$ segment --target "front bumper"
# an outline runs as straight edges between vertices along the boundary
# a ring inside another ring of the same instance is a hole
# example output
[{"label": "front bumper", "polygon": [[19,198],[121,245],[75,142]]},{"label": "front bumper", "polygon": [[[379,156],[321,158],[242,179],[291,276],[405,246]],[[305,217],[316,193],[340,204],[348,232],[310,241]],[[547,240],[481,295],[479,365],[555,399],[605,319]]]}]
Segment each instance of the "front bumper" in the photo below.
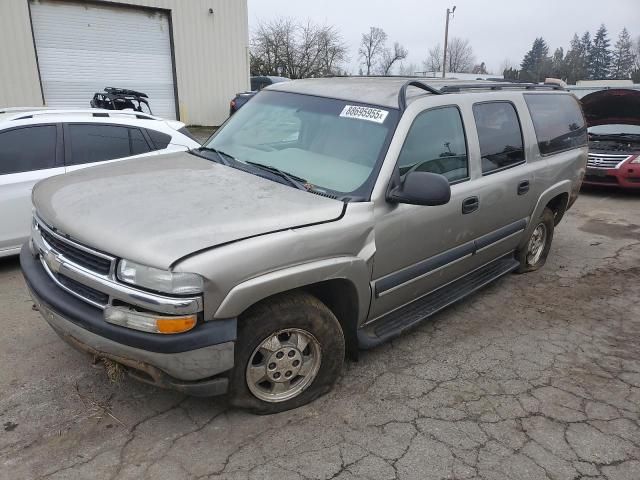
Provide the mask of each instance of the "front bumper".
[{"label": "front bumper", "polygon": [[615,169],[598,169],[588,168],[582,184],[589,185],[598,185],[611,186],[629,189],[640,189],[640,164],[626,163]]},{"label": "front bumper", "polygon": [[233,368],[236,327],[236,319],[206,322],[183,334],[165,335],[140,332],[104,322],[102,310],[87,304],[61,289],[48,275],[39,259],[33,256],[27,244],[20,252],[21,267],[34,302],[45,319],[58,335],[75,348],[90,354],[95,358],[107,358],[124,366],[133,378],[162,387],[174,389],[196,396],[211,396],[225,393],[228,385],[228,379],[220,374]]}]

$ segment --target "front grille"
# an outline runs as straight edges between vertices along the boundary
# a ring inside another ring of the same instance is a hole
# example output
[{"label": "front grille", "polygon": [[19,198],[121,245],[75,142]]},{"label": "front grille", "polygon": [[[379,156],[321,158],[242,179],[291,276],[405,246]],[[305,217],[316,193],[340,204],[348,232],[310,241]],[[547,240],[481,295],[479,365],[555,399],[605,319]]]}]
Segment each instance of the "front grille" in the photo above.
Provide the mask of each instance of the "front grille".
[{"label": "front grille", "polygon": [[619,164],[626,160],[630,156],[626,155],[616,155],[594,154],[589,153],[588,159],[587,166],[591,168],[613,169],[617,168]]},{"label": "front grille", "polygon": [[111,264],[111,260],[96,256],[58,238],[50,233],[45,229],[41,227],[40,232],[44,240],[56,251],[60,253],[70,260],[83,267],[100,274],[106,275],[110,272]]},{"label": "front grille", "polygon": [[56,277],[61,284],[81,297],[103,306],[107,304],[109,300],[108,295],[89,287],[59,273]]}]

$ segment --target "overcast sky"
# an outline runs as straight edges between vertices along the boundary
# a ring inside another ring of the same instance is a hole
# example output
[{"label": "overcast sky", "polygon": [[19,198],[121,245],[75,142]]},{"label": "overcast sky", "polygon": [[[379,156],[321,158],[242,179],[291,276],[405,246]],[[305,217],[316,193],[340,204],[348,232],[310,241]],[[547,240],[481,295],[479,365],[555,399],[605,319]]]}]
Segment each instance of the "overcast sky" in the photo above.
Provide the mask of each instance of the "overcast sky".
[{"label": "overcast sky", "polygon": [[318,23],[334,25],[340,29],[350,48],[352,74],[358,71],[357,49],[361,36],[371,26],[379,26],[387,32],[390,42],[398,41],[410,51],[406,63],[414,63],[420,66],[427,55],[427,50],[438,43],[443,43],[445,14],[447,7],[458,6],[450,27],[450,35],[469,39],[478,61],[485,61],[490,71],[497,72],[506,58],[518,66],[536,36],[543,36],[553,51],[557,46],[567,47],[574,33],[588,30],[594,33],[602,22],[607,26],[613,45],[621,29],[626,26],[635,40],[640,34],[640,0],[393,0],[248,0],[250,28],[254,27],[259,21],[285,16],[303,20],[310,19]]}]

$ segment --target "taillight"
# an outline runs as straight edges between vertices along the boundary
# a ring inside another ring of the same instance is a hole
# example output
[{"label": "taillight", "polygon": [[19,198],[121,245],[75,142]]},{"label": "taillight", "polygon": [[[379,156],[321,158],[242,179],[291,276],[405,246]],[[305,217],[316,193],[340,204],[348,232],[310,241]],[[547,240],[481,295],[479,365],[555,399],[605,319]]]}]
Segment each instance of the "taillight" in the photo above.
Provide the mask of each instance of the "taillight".
[{"label": "taillight", "polygon": [[235,99],[231,101],[230,104],[231,108],[235,108],[234,109],[236,108],[236,103]]}]

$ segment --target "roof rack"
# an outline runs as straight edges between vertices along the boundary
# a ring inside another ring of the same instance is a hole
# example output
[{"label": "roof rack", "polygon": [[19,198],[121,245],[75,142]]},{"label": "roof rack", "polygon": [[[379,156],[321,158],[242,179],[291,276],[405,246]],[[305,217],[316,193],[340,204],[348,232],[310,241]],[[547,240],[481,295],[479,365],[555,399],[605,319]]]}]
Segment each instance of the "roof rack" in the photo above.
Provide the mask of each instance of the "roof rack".
[{"label": "roof rack", "polygon": [[476,90],[481,89],[497,91],[498,90],[510,89],[519,90],[565,90],[562,86],[555,84],[545,84],[523,83],[508,83],[487,83],[469,84],[447,85],[444,86],[440,89],[441,93],[457,93],[463,90]]},{"label": "roof rack", "polygon": [[17,110],[5,113],[13,113],[17,116],[8,120],[16,121],[31,118],[34,116],[49,115],[82,114],[90,115],[94,117],[115,117],[123,115],[128,116],[134,116],[138,119],[151,120],[158,120],[158,118],[148,114],[132,110],[120,110],[106,111],[98,109],[89,108],[85,109],[41,109],[35,108],[28,110]]},{"label": "roof rack", "polygon": [[398,102],[401,112],[405,112],[407,105],[407,101],[406,94],[408,87],[412,86],[423,90],[429,93],[436,95],[441,95],[443,92],[432,87],[420,81],[414,80],[410,80],[403,85],[400,90],[398,97]]}]

